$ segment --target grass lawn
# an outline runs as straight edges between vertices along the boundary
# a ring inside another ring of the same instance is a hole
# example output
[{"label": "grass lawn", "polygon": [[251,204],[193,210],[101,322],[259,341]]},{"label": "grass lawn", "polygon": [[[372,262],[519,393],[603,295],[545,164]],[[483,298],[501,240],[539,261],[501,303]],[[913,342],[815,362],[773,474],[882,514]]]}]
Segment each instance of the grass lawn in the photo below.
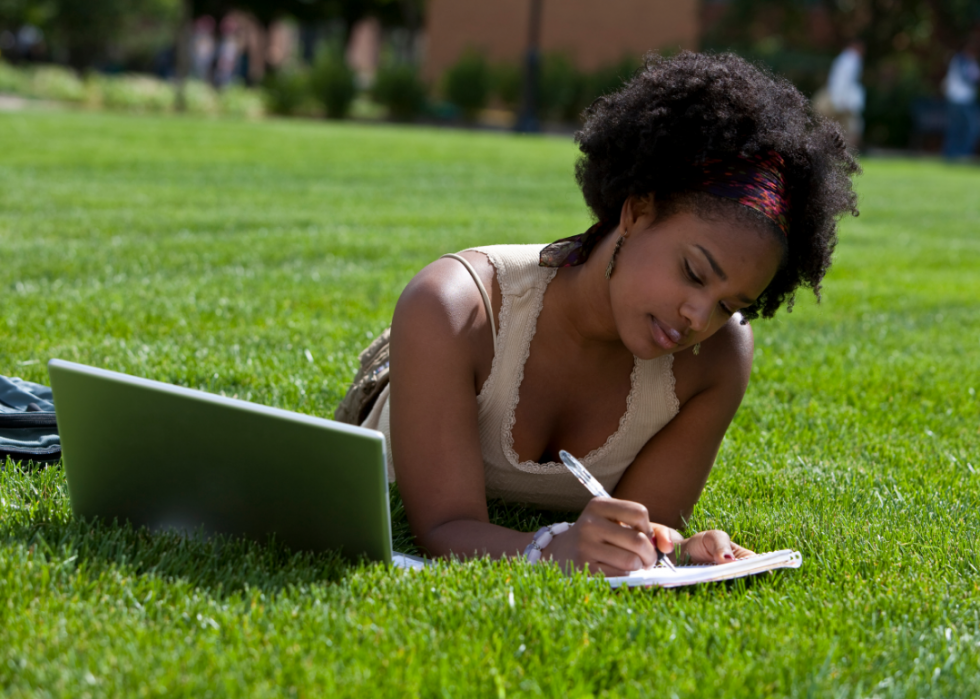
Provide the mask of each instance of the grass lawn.
[{"label": "grass lawn", "polygon": [[[239,541],[203,543],[72,519],[61,467],[27,473],[8,467],[0,476],[0,689],[6,696],[396,696],[973,697],[980,695],[980,233],[980,170],[932,162],[868,161],[859,183],[863,216],[844,221],[837,259],[819,305],[803,293],[793,313],[754,323],[757,348],[753,379],[694,518],[693,528],[719,527],[753,550],[794,547],[804,554],[803,568],[747,582],[683,590],[611,591],[598,582],[516,563],[447,564],[416,574],[375,566],[347,567],[331,555],[301,555]],[[568,139],[299,122],[244,122],[31,112],[0,115],[0,373],[47,383],[45,361],[58,357],[328,417],[353,376],[357,351],[388,324],[397,295],[416,270],[444,252],[492,242],[545,242],[583,230],[589,221],[571,175],[576,149]],[[542,513],[497,507],[497,520],[534,529]],[[289,464],[268,464],[275,477],[289,478]],[[402,515],[396,546],[410,547]]]}]

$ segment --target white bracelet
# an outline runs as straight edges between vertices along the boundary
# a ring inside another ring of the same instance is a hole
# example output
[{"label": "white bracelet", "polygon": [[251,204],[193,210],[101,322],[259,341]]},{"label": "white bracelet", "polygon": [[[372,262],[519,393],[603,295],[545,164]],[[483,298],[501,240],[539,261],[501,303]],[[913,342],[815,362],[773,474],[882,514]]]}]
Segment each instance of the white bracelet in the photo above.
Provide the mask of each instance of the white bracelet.
[{"label": "white bracelet", "polygon": [[533,537],[532,540],[524,550],[524,555],[528,562],[532,564],[538,562],[541,558],[543,550],[550,544],[554,537],[569,530],[572,524],[567,522],[563,522],[542,527],[538,531]]}]

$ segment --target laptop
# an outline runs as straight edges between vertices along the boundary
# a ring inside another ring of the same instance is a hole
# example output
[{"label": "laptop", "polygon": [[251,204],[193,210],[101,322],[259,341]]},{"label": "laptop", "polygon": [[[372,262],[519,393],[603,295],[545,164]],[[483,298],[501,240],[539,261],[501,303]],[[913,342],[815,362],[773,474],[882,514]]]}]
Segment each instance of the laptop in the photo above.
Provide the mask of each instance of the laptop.
[{"label": "laptop", "polygon": [[75,516],[128,522],[155,530],[176,530],[189,534],[245,536],[265,543],[272,537],[294,550],[338,550],[347,560],[366,559],[417,567],[414,557],[393,556],[384,436],[375,431],[53,358],[48,365],[71,503]]}]

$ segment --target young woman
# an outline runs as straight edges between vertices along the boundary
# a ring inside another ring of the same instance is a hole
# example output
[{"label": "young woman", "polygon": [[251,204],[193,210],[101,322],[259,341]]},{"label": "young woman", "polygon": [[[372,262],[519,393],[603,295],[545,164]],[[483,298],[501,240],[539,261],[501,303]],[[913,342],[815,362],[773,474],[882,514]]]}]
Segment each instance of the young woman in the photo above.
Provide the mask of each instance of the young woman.
[{"label": "young woman", "polygon": [[[596,222],[587,232],[547,245],[483,247],[434,261],[411,281],[397,303],[390,335],[390,382],[364,422],[389,436],[389,477],[397,479],[412,531],[430,555],[542,556],[563,565],[618,575],[654,563],[657,549],[668,552],[681,543],[686,560],[721,563],[751,554],[719,531],[700,532],[685,540],[678,532],[700,496],[722,440],[747,388],[754,351],[749,318],[770,317],[803,284],[818,293],[836,240],[836,221],[843,212],[857,213],[849,176],[859,171],[836,126],[814,115],[806,99],[791,85],[732,55],[711,56],[685,53],[670,59],[654,57],[623,90],[595,101],[576,140],[582,152],[575,174]],[[573,525],[533,535],[488,523],[488,497],[581,513]],[[561,448],[578,457],[614,497],[593,499],[557,459]]]}]

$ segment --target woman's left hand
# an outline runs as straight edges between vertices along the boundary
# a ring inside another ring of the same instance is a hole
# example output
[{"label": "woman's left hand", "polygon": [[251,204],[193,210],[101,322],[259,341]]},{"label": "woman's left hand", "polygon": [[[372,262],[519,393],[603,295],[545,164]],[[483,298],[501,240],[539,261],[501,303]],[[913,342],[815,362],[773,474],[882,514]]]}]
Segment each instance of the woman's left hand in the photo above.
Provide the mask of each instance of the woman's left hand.
[{"label": "woman's left hand", "polygon": [[720,564],[729,563],[755,555],[755,553],[732,542],[728,534],[720,530],[709,530],[698,533],[687,539],[682,540],[675,548],[679,564]]}]

